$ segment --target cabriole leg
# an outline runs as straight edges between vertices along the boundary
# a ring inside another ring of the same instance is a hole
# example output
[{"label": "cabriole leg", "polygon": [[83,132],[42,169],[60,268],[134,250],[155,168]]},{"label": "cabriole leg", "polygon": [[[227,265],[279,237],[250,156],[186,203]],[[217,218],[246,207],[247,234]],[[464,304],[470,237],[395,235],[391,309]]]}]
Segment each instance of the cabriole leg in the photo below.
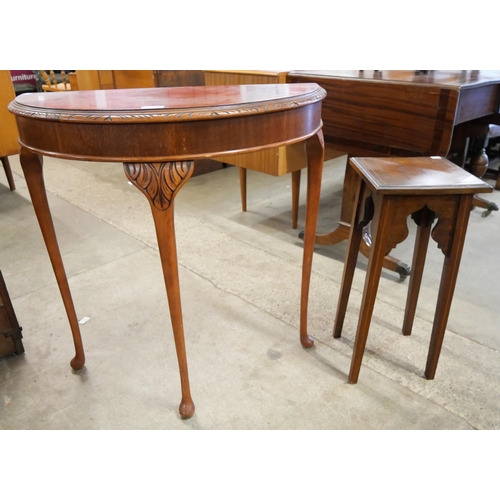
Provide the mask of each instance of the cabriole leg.
[{"label": "cabriole leg", "polygon": [[306,218],[305,222],[304,245],[302,276],[301,298],[300,313],[300,341],[303,347],[312,347],[314,343],[313,339],[307,334],[307,314],[312,263],[320,197],[321,183],[324,155],[324,143],[322,130],[306,141],[306,151],[308,160],[307,181]]},{"label": "cabriole leg", "polygon": [[80,369],[84,366],[85,358],[79,326],[67,278],[60,252],[50,211],[45,188],[43,176],[43,162],[42,157],[31,152],[21,147],[20,160],[32,202],[55,275],[60,291],[72,332],[75,348],[75,356],[70,363],[71,367],[76,370]]},{"label": "cabriole leg", "polygon": [[192,176],[194,164],[191,160],[183,162],[143,163],[124,164],[125,175],[148,199],[150,203],[156,231],[160,256],[166,289],[180,374],[182,398],[179,408],[180,415],[184,418],[189,418],[195,413],[195,406],[191,397],[188,373],[187,360],[183,326],[176,245],[175,236],[173,202],[175,196],[184,183]]}]

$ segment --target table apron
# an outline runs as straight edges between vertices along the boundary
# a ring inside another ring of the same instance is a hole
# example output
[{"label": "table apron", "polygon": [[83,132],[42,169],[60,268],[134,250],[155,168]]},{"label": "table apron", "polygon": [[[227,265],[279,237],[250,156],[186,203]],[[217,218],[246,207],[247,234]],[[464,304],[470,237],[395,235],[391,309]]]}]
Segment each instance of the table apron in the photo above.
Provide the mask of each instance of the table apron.
[{"label": "table apron", "polygon": [[94,161],[145,162],[203,158],[243,152],[252,152],[272,147],[295,143],[304,140],[318,132],[322,128],[321,113],[321,101],[309,105],[258,115],[218,118],[210,120],[159,122],[80,122],[76,123],[48,120],[16,115],[21,145],[31,151],[43,155],[72,159]]}]

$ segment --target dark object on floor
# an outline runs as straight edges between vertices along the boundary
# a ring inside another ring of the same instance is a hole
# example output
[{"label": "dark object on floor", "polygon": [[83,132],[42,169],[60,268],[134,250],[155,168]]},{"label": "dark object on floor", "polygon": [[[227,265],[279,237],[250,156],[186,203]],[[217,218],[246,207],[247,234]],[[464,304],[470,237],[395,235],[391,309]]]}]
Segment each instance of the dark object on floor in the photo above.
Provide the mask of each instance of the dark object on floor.
[{"label": "dark object on floor", "polygon": [[0,270],[0,358],[12,354],[20,354],[24,353],[24,348],[22,342],[22,329],[19,325],[10,299],[6,285]]}]

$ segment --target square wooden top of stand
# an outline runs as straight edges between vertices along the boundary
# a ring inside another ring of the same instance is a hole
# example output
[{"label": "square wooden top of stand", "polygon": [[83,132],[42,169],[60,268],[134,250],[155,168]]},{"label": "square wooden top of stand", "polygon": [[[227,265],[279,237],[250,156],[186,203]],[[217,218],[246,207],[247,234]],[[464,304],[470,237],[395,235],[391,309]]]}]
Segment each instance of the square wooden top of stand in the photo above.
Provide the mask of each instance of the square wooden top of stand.
[{"label": "square wooden top of stand", "polygon": [[371,188],[379,194],[405,195],[432,194],[466,194],[492,192],[493,188],[490,185],[444,158],[440,157],[391,157],[387,158],[375,157],[354,157],[350,159],[350,164]]}]

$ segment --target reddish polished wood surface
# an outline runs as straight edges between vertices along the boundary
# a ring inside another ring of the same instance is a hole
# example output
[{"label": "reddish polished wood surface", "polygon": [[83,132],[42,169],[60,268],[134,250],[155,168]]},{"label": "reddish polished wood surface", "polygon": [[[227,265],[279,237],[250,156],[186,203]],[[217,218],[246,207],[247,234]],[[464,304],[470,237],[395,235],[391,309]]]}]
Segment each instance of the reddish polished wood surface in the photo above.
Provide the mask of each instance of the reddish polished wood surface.
[{"label": "reddish polished wood surface", "polygon": [[340,338],[362,236],[362,228],[373,220],[373,242],[370,251],[349,377],[350,384],[357,382],[374,307],[384,257],[409,235],[408,220],[410,215],[418,226],[403,325],[403,335],[411,335],[429,239],[434,239],[445,256],[433,325],[425,375],[429,380],[434,378],[447,324],[460,263],[473,196],[477,193],[491,192],[492,188],[486,183],[447,160],[439,157],[418,157],[414,158],[351,158],[350,163],[356,175],[356,201],[351,226],[347,253],[333,332],[335,338]]},{"label": "reddish polished wood surface", "polygon": [[500,71],[473,71],[467,70],[445,71],[353,71],[322,70],[289,72],[287,82],[317,82],[328,91],[323,107],[324,133],[327,141],[352,154],[363,154],[374,153],[398,156],[420,155],[429,156],[436,155],[447,156],[451,153],[458,156],[454,162],[461,166],[465,138],[455,128],[473,120],[483,123],[500,123]]},{"label": "reddish polished wood surface", "polygon": [[351,163],[355,168],[358,175],[378,194],[393,194],[416,195],[424,193],[428,195],[463,194],[492,192],[492,188],[487,184],[464,170],[456,167],[441,157],[418,157],[416,158],[351,158]]},{"label": "reddish polished wood surface", "polygon": [[[326,92],[316,84],[298,84],[165,88],[89,91],[43,94],[23,94],[10,104],[9,110],[16,115],[21,145],[21,164],[61,293],[72,331],[76,354],[71,363],[74,370],[84,366],[85,359],[79,327],[51,216],[43,181],[42,155],[94,161],[118,161],[124,163],[125,176],[146,196],[150,204],[156,230],[180,371],[182,398],[179,411],[186,419],[194,414],[194,404],[190,392],[179,285],[173,210],[175,196],[192,175],[194,159],[253,151],[305,141],[308,163],[308,189],[304,248],[311,247],[304,253],[301,304],[301,325],[307,325],[307,301],[324,153],[321,114],[321,105]],[[314,344],[303,326],[301,330],[301,342],[305,347]]]},{"label": "reddish polished wood surface", "polygon": [[[469,140],[478,124],[500,123],[500,71],[472,71],[468,70],[446,71],[352,71],[330,70],[307,71],[290,71],[286,81],[298,83],[316,82],[328,92],[323,104],[323,114],[325,141],[340,151],[357,156],[442,156],[448,158],[460,167],[464,166]],[[354,177],[348,162],[346,167],[341,214],[338,228],[328,234],[317,235],[316,244],[335,244],[348,238],[355,194]],[[385,261],[384,266],[399,273],[403,278],[409,274],[409,266],[388,256]],[[367,231],[360,250],[368,257],[371,238]],[[475,199],[475,205],[490,209],[492,204]]]},{"label": "reddish polished wood surface", "polygon": [[[388,155],[394,152],[420,153],[426,156],[435,155],[446,156],[450,149],[454,126],[472,120],[498,114],[500,110],[500,71],[352,71],[323,70],[319,71],[297,71],[288,73],[287,82],[318,82],[328,93],[323,110],[324,132],[329,142],[355,146],[373,151],[378,150]],[[491,118],[497,123],[499,118]]]},{"label": "reddish polished wood surface", "polygon": [[[429,71],[425,73],[416,71],[350,71],[323,70],[289,72],[287,82],[317,82],[328,92],[323,107],[324,135],[327,141],[352,154],[366,154],[370,152],[398,156],[420,155],[429,156],[436,155],[447,156],[451,149],[454,127],[468,121],[500,114],[500,71]],[[495,124],[500,118],[496,116],[491,118]]]},{"label": "reddish polished wood surface", "polygon": [[[106,119],[113,112],[131,111],[139,120],[141,111],[146,110],[143,118],[149,121],[153,119],[169,119],[175,121],[196,120],[202,117],[208,118],[230,112],[246,114],[257,114],[262,111],[262,106],[267,104],[275,108],[286,106],[286,99],[308,100],[307,95],[313,92],[321,92],[317,86],[308,83],[293,85],[237,85],[178,87],[97,90],[74,93],[60,93],[56,98],[39,93],[33,94],[23,94],[16,99],[16,103],[48,111],[71,111],[65,116],[61,112],[60,119],[78,120],[77,111],[85,112],[79,121],[84,122],[88,119],[87,112],[97,111],[95,119],[99,117]],[[127,115],[119,114],[115,117],[127,121]],[[182,110],[184,115],[176,115],[174,110]],[[157,114],[151,113],[158,110]]]},{"label": "reddish polished wood surface", "polygon": [[[21,145],[35,152],[67,158],[115,161],[163,161],[171,159],[193,159],[211,156],[218,156],[262,149],[305,140],[318,125],[321,119],[321,102],[325,92],[315,84],[287,85],[261,85],[103,90],[50,94],[23,94],[16,99],[9,109],[17,116]],[[139,141],[135,138],[142,133],[145,123],[150,139],[146,141]],[[78,133],[71,134],[67,131],[78,129]],[[215,104],[209,105],[211,94]],[[79,123],[78,127],[67,127]]]}]

